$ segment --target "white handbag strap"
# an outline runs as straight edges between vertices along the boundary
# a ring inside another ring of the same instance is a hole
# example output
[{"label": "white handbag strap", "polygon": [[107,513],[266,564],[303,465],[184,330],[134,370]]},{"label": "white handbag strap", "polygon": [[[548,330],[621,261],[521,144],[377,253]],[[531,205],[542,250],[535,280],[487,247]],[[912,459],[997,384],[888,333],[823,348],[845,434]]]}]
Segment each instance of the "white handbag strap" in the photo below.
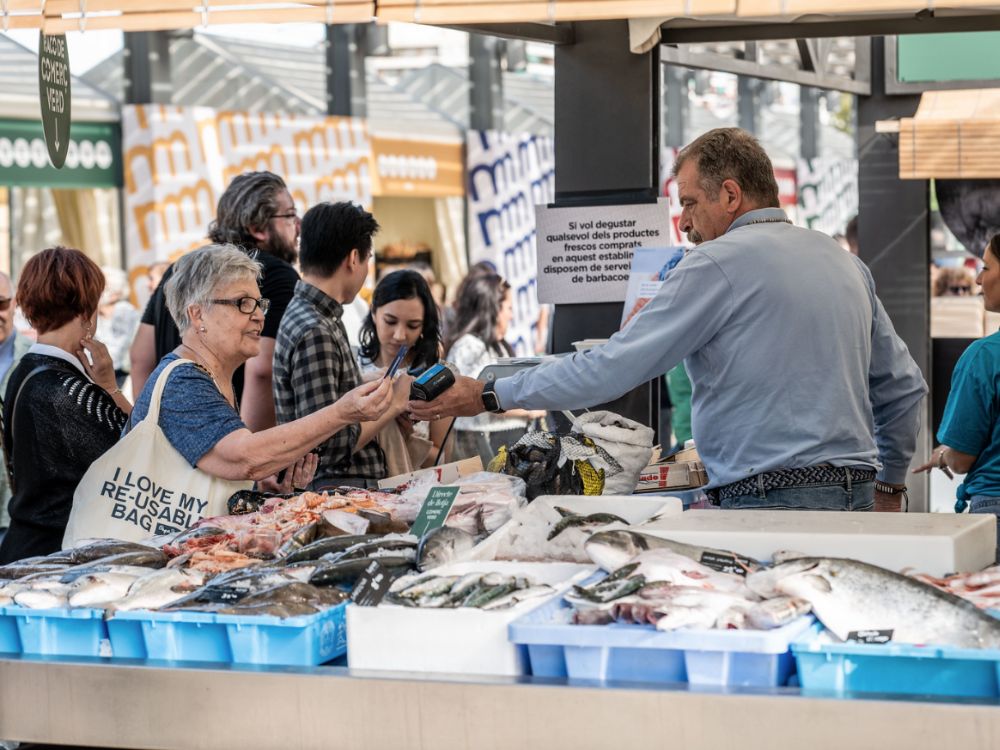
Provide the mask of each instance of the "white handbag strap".
[{"label": "white handbag strap", "polygon": [[183,358],[179,358],[164,368],[157,378],[150,400],[146,418],[151,420],[151,424],[156,425],[158,421],[161,403],[162,395],[170,373],[177,367],[186,364],[197,365],[192,360],[188,360]]}]

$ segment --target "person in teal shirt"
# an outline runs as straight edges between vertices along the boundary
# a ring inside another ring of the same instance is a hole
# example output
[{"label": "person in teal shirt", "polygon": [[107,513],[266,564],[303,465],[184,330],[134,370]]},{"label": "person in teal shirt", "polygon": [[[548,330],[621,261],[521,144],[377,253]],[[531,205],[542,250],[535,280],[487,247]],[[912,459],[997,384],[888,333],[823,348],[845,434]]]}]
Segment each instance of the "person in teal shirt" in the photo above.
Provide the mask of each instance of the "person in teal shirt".
[{"label": "person in teal shirt", "polygon": [[[932,452],[930,461],[913,471],[918,472],[938,468],[952,476],[952,472],[967,475],[957,491],[956,512],[962,512],[968,507],[971,513],[990,513],[997,515],[1000,528],[1000,331],[972,343],[961,356],[953,372],[951,388],[940,428],[937,435],[940,445]],[[992,312],[1000,312],[1000,233],[991,239],[984,252],[984,265],[976,281],[982,286],[985,308]],[[1000,539],[996,558],[1000,561]]]},{"label": "person in teal shirt", "polygon": [[687,441],[692,439],[691,408],[692,384],[683,363],[679,363],[665,375],[668,392],[672,406],[671,423],[672,431],[676,441],[675,450],[682,449]]}]

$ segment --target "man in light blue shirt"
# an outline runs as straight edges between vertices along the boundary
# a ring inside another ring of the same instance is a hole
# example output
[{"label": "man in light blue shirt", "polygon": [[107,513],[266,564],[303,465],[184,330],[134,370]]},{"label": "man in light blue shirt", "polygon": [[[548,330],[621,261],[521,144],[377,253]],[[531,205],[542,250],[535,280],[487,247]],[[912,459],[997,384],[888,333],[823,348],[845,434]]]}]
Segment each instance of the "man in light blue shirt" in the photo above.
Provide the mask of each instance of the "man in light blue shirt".
[{"label": "man in light blue shirt", "polygon": [[715,498],[725,508],[778,508],[854,510],[896,509],[915,445],[925,382],[878,299],[868,267],[824,234],[793,226],[780,208],[771,162],[752,135],[734,128],[710,131],[679,152],[675,167],[682,208],[680,227],[697,244],[670,274],[656,296],[629,325],[604,345],[497,381],[494,386],[463,379],[433,403],[411,403],[412,416],[424,419],[504,408],[550,409],[583,408],[607,402],[685,361],[692,383],[692,429]]}]

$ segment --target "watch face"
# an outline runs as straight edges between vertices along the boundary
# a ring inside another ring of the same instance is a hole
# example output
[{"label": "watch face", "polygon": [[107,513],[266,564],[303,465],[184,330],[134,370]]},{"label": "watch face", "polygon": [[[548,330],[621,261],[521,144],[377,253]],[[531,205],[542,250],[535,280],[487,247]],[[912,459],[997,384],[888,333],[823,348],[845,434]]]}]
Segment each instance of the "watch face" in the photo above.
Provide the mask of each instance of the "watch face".
[{"label": "watch face", "polygon": [[487,411],[494,412],[499,411],[499,402],[497,397],[490,384],[484,390],[482,394],[482,398],[484,406]]}]

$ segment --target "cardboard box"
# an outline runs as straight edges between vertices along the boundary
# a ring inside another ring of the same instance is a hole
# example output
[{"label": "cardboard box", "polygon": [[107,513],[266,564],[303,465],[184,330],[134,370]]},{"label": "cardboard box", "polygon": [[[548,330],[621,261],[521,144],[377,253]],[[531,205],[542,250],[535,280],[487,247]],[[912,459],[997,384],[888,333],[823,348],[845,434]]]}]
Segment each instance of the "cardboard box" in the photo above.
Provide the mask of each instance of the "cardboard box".
[{"label": "cardboard box", "polygon": [[[525,649],[508,641],[508,626],[514,620],[550,600],[543,597],[518,604],[508,609],[488,611],[470,608],[444,609],[421,609],[388,604],[365,608],[351,603],[347,608],[348,662],[351,670],[381,670],[517,676],[527,674],[528,666]],[[526,575],[538,583],[546,583],[554,587],[553,596],[559,596],[570,586],[595,573],[596,567],[564,563],[468,562],[451,564],[434,569],[433,573],[443,575],[460,575],[472,572],[498,572],[510,575]]]},{"label": "cardboard box", "polygon": [[640,474],[639,481],[635,490],[636,493],[661,491],[665,489],[692,489],[703,486],[708,482],[707,474],[703,465],[697,461],[666,461],[649,465]]},{"label": "cardboard box", "polygon": [[480,457],[474,457],[450,463],[384,479],[378,482],[379,489],[392,489],[417,477],[434,473],[439,484],[449,484],[462,477],[483,471],[484,467]]}]

